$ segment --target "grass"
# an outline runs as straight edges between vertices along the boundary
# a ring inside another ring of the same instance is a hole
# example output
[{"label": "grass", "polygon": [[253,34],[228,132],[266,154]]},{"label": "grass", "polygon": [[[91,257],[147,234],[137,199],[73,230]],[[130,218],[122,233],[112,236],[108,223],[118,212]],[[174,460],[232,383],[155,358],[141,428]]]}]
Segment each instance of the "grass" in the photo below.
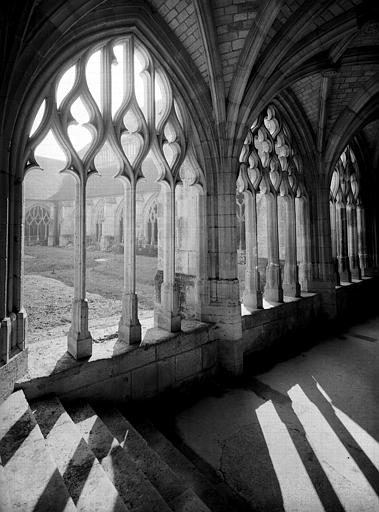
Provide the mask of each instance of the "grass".
[{"label": "grass", "polygon": [[[123,255],[109,252],[93,251],[87,251],[86,266],[86,288],[88,292],[98,294],[105,298],[114,299],[121,299],[123,288]],[[40,275],[58,280],[69,286],[73,286],[74,272],[74,255],[73,248],[64,248],[41,246],[25,246],[24,274],[31,274]],[[136,261],[136,284],[140,307],[144,309],[152,309],[154,300],[154,278],[157,267],[157,258],[138,255]]]}]

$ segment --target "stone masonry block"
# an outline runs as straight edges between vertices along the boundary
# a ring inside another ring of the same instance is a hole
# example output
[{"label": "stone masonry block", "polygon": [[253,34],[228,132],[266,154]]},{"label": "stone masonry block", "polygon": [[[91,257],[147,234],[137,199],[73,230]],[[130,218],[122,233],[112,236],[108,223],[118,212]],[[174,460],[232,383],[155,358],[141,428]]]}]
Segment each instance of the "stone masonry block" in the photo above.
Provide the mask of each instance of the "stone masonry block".
[{"label": "stone masonry block", "polygon": [[12,393],[15,382],[27,372],[28,360],[28,349],[20,352],[10,359],[8,363],[0,367],[0,403],[4,400]]},{"label": "stone masonry block", "polygon": [[202,347],[202,365],[204,370],[213,367],[217,365],[217,344],[216,342],[212,342],[207,344]]},{"label": "stone masonry block", "polygon": [[176,358],[176,382],[184,379],[201,371],[202,369],[202,355],[201,348],[197,348],[197,349],[180,354]]},{"label": "stone masonry block", "polygon": [[218,353],[219,363],[222,370],[227,373],[236,376],[240,375],[243,371],[243,359],[242,340],[237,341],[233,340],[229,340],[220,340],[218,344]]},{"label": "stone masonry block", "polygon": [[126,352],[121,354],[117,356],[112,359],[112,376],[118,375],[147,364],[152,363],[156,360],[156,351],[154,345],[142,345],[144,346],[132,348]]},{"label": "stone masonry block", "polygon": [[81,388],[76,388],[67,393],[56,393],[61,397],[69,400],[78,398],[92,400],[108,400],[127,401],[131,396],[131,374],[129,373],[118,377],[109,379],[105,381],[98,382],[92,385],[88,385]]},{"label": "stone masonry block", "polygon": [[151,364],[137,369],[132,372],[132,399],[143,399],[148,398],[152,396],[157,393],[158,387],[157,366],[156,362]]},{"label": "stone masonry block", "polygon": [[207,342],[208,338],[208,332],[205,330],[203,331],[185,334],[181,333],[173,339],[165,341],[162,343],[156,346],[157,352],[157,359],[159,360],[164,358],[173,356],[179,353],[185,352],[192,349],[197,347]]},{"label": "stone masonry block", "polygon": [[175,357],[172,357],[158,362],[158,391],[161,392],[166,389],[173,386],[175,383],[175,367],[176,369],[175,361]]}]

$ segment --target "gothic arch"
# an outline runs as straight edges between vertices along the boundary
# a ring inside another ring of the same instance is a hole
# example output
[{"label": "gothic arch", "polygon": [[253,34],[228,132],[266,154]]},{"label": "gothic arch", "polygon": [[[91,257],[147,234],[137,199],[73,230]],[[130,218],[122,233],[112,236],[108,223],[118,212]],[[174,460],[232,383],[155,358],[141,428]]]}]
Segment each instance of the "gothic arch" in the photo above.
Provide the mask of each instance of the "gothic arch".
[{"label": "gothic arch", "polygon": [[[277,303],[283,301],[283,294],[294,297],[300,296],[300,280],[306,290],[310,276],[310,241],[308,195],[305,184],[302,162],[289,129],[274,105],[270,104],[255,120],[246,137],[240,157],[240,169],[237,185],[238,192],[244,194],[245,204],[246,250],[245,290],[243,300],[246,308],[251,311],[262,307],[262,291],[260,283],[262,277],[259,272],[259,219],[257,213],[258,201],[263,201],[267,226],[266,241],[266,263],[264,297],[269,301]],[[282,231],[284,266],[281,270],[280,232]],[[299,281],[299,265],[301,270],[301,276]],[[279,231],[279,223],[284,221]]]},{"label": "gothic arch", "polygon": [[[349,12],[349,16],[344,15],[342,23],[337,17],[326,30],[315,30],[292,46],[293,42],[288,36],[289,31],[298,29],[300,33],[307,25],[309,21],[309,9],[322,10],[322,5],[315,3],[310,7],[307,3],[300,7],[291,20],[291,26],[285,25],[285,39],[277,34],[275,39],[269,43],[257,62],[254,77],[250,77],[239,104],[238,114],[234,111],[235,122],[230,123],[233,128],[237,127],[235,137],[239,140],[246,126],[250,125],[258,112],[259,112],[280,93],[294,81],[306,76],[315,71],[328,66],[327,60],[320,65],[320,61],[312,63],[312,58],[320,52],[320,47],[325,47],[333,41],[346,36],[346,33],[356,32],[359,28],[357,14],[353,10]],[[290,57],[283,60],[285,49]],[[283,40],[286,46],[283,47]]]},{"label": "gothic arch", "polygon": [[100,244],[103,233],[103,225],[105,218],[105,213],[104,211],[105,203],[104,199],[101,199],[96,203],[94,211],[95,217],[94,221],[95,225],[95,242]]},{"label": "gothic arch", "polygon": [[[292,143],[298,155],[301,154],[302,164],[302,171],[307,184],[307,189],[312,186],[317,170],[314,164],[316,156],[316,151],[313,132],[304,110],[296,97],[290,89],[286,89],[273,99],[270,103],[278,113],[279,117],[284,120],[291,134]],[[245,127],[244,135],[243,139],[236,141],[234,149],[234,153],[237,158],[240,155],[246,136],[251,127]],[[253,121],[259,116],[255,115]]]},{"label": "gothic arch", "polygon": [[362,276],[370,275],[370,264],[368,254],[373,251],[368,251],[367,215],[361,189],[362,175],[357,157],[354,148],[354,140],[353,143],[346,146],[338,160],[333,171],[330,186],[330,211],[332,254],[334,266],[336,284],[338,285],[342,282],[350,282],[354,279],[362,280]]},{"label": "gothic arch", "polygon": [[350,104],[343,110],[332,128],[329,138],[329,143],[326,148],[325,153],[325,159],[326,171],[330,180],[334,167],[340,156],[349,142],[370,119],[375,118],[375,114],[379,113],[379,73],[376,73],[365,87],[356,94]]},{"label": "gothic arch", "polygon": [[148,245],[153,247],[157,246],[158,242],[158,211],[159,193],[154,193],[148,200],[144,206],[143,213],[143,235],[144,243]]},{"label": "gothic arch", "polygon": [[115,214],[114,224],[114,228],[115,242],[118,243],[123,243],[124,241],[124,232],[125,212],[125,208],[124,201],[121,200],[117,207]]},{"label": "gothic arch", "polygon": [[[92,44],[64,66],[44,88],[38,112],[20,160],[26,170],[38,166],[36,149],[49,133],[53,134],[66,159],[63,171],[72,174],[76,179],[75,232],[74,254],[75,264],[73,319],[68,338],[68,350],[75,357],[82,357],[92,352],[92,337],[88,330],[88,307],[86,299],[85,267],[87,179],[93,174],[101,171],[99,157],[105,149],[112,152],[114,175],[124,182],[124,207],[127,212],[123,223],[124,243],[124,278],[123,311],[119,327],[119,338],[130,343],[140,343],[141,331],[138,316],[135,273],[136,269],[136,184],[143,176],[142,164],[149,154],[154,161],[162,187],[163,221],[165,232],[163,239],[163,280],[161,298],[157,304],[155,317],[157,326],[172,331],[180,330],[180,317],[177,307],[175,278],[175,190],[178,183],[185,181],[190,186],[206,187],[206,178],[195,156],[195,141],[191,136],[192,121],[178,89],[174,87],[158,60],[133,31],[121,35],[115,30],[112,36]],[[103,244],[103,226],[109,227],[104,214],[105,205],[100,200],[95,208],[95,235],[97,243]],[[82,148],[77,145],[78,141],[70,132],[73,119],[89,134],[89,142]],[[90,61],[97,76],[95,86],[90,79]],[[112,87],[112,79],[123,87],[118,93]],[[113,78],[116,63],[121,74],[119,80]],[[62,82],[65,90],[60,92]],[[31,118],[26,124],[31,127]]]},{"label": "gothic arch", "polygon": [[[146,5],[113,4],[109,2],[88,1],[81,9],[82,16],[68,3],[55,10],[54,17],[57,24],[44,25],[44,16],[38,31],[27,33],[27,46],[21,41],[13,73],[9,80],[13,101],[6,104],[2,119],[8,120],[4,127],[4,149],[1,153],[3,168],[9,172],[9,185],[7,189],[10,205],[22,204],[22,176],[26,164],[33,166],[36,162],[28,161],[26,146],[29,132],[43,97],[49,94],[52,77],[64,72],[65,68],[87,49],[109,40],[131,34],[139,40],[168,77],[180,108],[187,109],[189,113],[186,121],[193,134],[189,149],[197,163],[195,167],[201,169],[202,185],[216,194],[219,150],[207,86],[177,37],[170,31],[159,17],[153,16]],[[20,280],[22,264],[21,242],[12,248],[14,258],[8,261],[7,302],[6,309],[10,311],[22,309],[21,285]],[[9,239],[21,240],[22,212],[13,207],[9,212],[10,224]],[[218,204],[206,198],[209,215],[217,216]],[[24,78],[22,87],[15,78],[21,74]],[[208,236],[217,238],[216,233],[211,230]],[[194,75],[196,79],[196,87],[192,87]],[[178,59],[178,48],[183,58]],[[207,173],[203,175],[206,166]]]},{"label": "gothic arch", "polygon": [[47,245],[49,234],[49,229],[51,222],[51,218],[49,209],[45,204],[35,203],[28,207],[25,213],[25,244],[30,245],[36,243]]},{"label": "gothic arch", "polygon": [[294,146],[299,154],[301,149],[302,167],[308,191],[313,186],[314,179],[317,174],[317,169],[314,164],[317,152],[315,146],[313,130],[302,106],[294,93],[289,88],[282,91],[272,102],[287,125],[291,133]]},{"label": "gothic arch", "polygon": [[[179,101],[183,101],[187,105],[193,121],[191,127],[196,133],[196,155],[201,158],[217,151],[215,141],[208,137],[213,134],[211,104],[208,100],[208,91],[199,72],[189,59],[177,59],[178,45],[181,46],[174,35],[165,30],[164,23],[152,17],[146,7],[116,6],[112,9],[104,8],[101,2],[92,1],[88,3],[88,15],[75,25],[74,37],[70,25],[70,18],[67,14],[66,9],[62,9],[62,23],[66,28],[63,35],[52,45],[55,34],[51,34],[51,40],[35,41],[36,46],[46,49],[44,60],[37,61],[39,53],[36,52],[36,57],[20,63],[23,74],[33,79],[29,81],[29,88],[20,88],[15,84],[14,97],[18,100],[13,103],[20,105],[16,112],[9,112],[9,119],[15,119],[10,136],[12,140],[12,154],[15,159],[12,166],[13,172],[20,169],[17,155],[26,142],[28,132],[41,102],[40,98],[45,95],[52,77],[63,70],[68,62],[73,62],[89,47],[93,47],[106,40],[122,38],[126,34],[133,32],[156,60],[170,79]],[[198,84],[196,89],[190,87],[195,74]],[[102,17],[101,28],[96,29],[92,27],[97,25],[98,16]],[[56,17],[61,16],[58,10]],[[206,170],[211,172],[209,165]]]}]

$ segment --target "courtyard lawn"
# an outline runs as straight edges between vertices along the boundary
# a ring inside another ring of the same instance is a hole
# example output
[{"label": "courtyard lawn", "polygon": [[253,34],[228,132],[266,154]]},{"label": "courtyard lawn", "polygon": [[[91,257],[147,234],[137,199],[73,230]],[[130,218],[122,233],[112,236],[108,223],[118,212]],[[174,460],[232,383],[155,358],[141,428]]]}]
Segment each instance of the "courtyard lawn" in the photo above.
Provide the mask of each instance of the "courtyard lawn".
[{"label": "courtyard lawn", "polygon": [[[71,307],[73,295],[74,264],[73,259],[73,248],[58,248],[42,246],[26,246],[24,264],[24,305],[28,314],[28,341],[33,342],[53,335],[60,328],[62,333],[66,332],[71,320]],[[89,316],[91,321],[120,316],[121,311],[121,300],[123,288],[123,255],[108,252],[92,251],[87,251],[87,272],[86,285],[89,308]],[[154,280],[158,258],[138,255],[137,260],[137,291],[140,310],[152,310],[154,303]]]},{"label": "courtyard lawn", "polygon": [[[110,252],[92,251],[87,250],[86,288],[88,292],[98,294],[105,298],[116,299],[121,299],[123,287],[123,255]],[[35,274],[55,279],[69,286],[73,287],[74,271],[73,248],[61,248],[42,246],[25,246],[24,274]],[[144,309],[152,309],[154,300],[154,280],[157,264],[157,258],[138,255],[136,265],[137,289],[140,307]]]}]

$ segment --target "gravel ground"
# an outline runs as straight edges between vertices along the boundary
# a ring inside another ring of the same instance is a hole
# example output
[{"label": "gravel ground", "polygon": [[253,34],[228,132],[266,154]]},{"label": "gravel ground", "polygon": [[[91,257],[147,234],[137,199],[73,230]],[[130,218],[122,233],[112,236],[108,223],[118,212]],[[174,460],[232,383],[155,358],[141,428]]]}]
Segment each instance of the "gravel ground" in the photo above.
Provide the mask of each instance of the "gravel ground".
[{"label": "gravel ground", "polygon": [[[24,281],[24,302],[25,308],[28,314],[28,332],[27,339],[30,344],[40,339],[45,339],[52,336],[56,337],[67,333],[71,320],[71,307],[73,295],[73,288],[55,279],[39,275],[30,274],[25,276]],[[89,320],[91,325],[102,319],[103,324],[107,318],[111,317],[120,316],[121,310],[121,301],[109,298],[105,298],[100,295],[92,293],[87,293],[87,297],[89,306]]]}]

